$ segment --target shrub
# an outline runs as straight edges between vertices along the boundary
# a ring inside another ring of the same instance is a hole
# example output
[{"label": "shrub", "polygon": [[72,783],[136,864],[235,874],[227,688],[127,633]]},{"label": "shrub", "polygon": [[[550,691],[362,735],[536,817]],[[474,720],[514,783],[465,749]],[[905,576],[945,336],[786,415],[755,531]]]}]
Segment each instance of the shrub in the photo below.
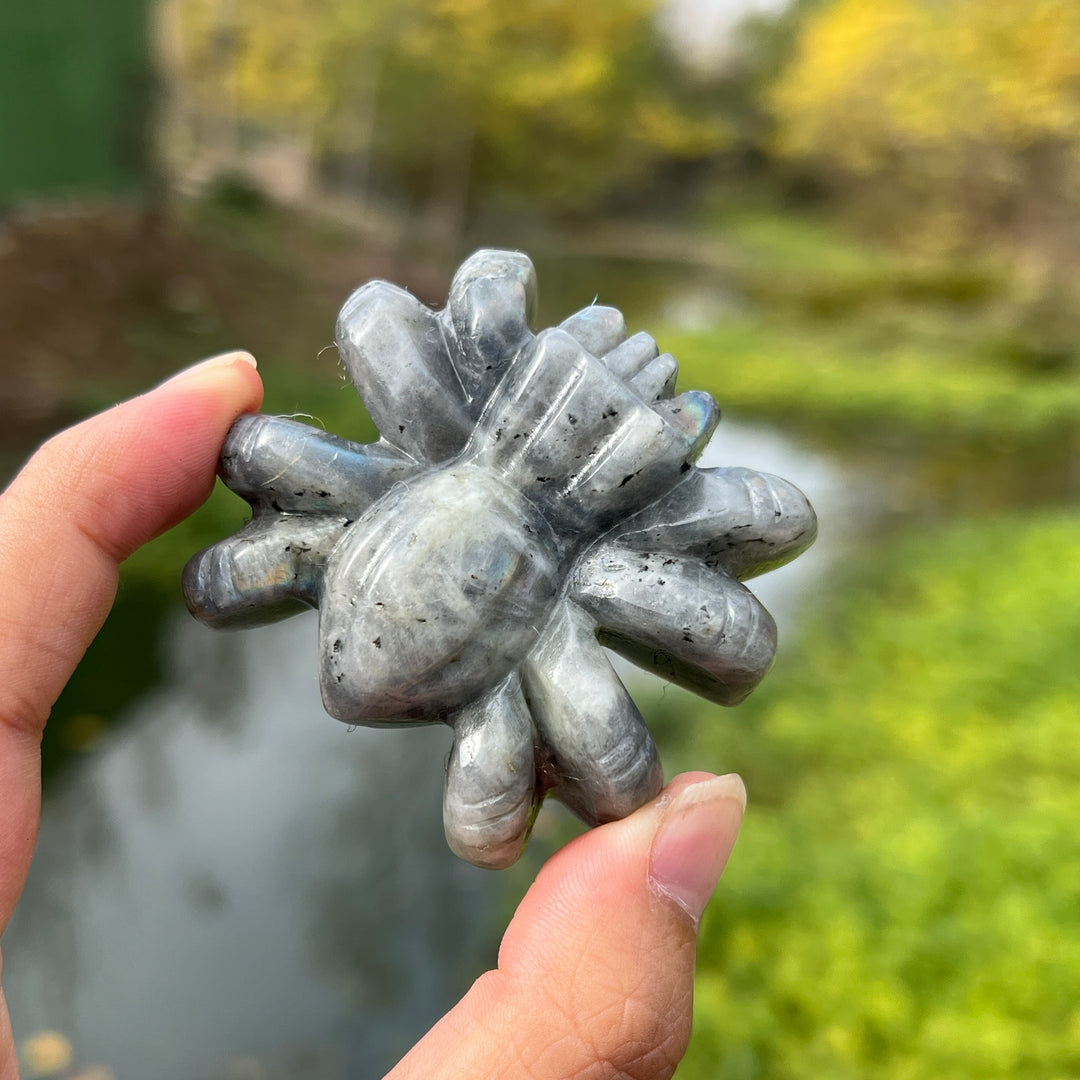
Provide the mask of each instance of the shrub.
[{"label": "shrub", "polygon": [[1080,792],[1080,664],[1080,513],[962,525],[932,535],[908,536],[875,551],[807,622],[800,644],[736,716],[696,724],[693,758],[744,772],[751,803],[743,835],[702,930],[695,1035],[679,1078],[718,1080],[829,1078],[1006,1078],[1073,1076],[1080,1072]]}]

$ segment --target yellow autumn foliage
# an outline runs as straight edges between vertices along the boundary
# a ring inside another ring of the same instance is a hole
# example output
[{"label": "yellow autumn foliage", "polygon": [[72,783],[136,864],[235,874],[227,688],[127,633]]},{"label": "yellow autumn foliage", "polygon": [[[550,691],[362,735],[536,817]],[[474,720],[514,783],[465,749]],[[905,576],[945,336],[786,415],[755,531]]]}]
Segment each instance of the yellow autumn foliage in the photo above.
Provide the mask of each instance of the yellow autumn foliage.
[{"label": "yellow autumn foliage", "polygon": [[593,8],[574,0],[550,0],[521,7],[490,0],[375,0],[363,4],[342,0],[180,0],[183,78],[190,95],[211,117],[228,111],[237,125],[308,133],[317,153],[366,155],[396,186],[424,183],[432,175],[460,169],[467,154],[473,182],[553,204],[597,199],[613,187],[636,183],[664,158],[700,158],[714,152],[726,139],[725,125],[709,115],[694,115],[680,100],[676,70],[664,57],[655,22],[658,0],[620,0]]},{"label": "yellow autumn foliage", "polygon": [[975,144],[1020,149],[1049,141],[1080,144],[1080,4],[1069,0],[836,0],[807,19],[795,58],[772,91],[771,106],[778,124],[777,147],[785,154],[829,159],[852,171],[869,172],[887,168],[908,153],[931,152],[942,162]]}]

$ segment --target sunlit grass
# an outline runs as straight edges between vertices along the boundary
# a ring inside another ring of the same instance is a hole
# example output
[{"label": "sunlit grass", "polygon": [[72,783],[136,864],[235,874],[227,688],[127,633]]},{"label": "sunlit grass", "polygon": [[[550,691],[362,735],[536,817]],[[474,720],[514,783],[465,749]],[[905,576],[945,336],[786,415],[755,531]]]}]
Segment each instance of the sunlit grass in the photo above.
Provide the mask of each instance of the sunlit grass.
[{"label": "sunlit grass", "polygon": [[1071,1075],[1080,1063],[1080,1014],[1074,992],[1080,981],[1080,844],[1075,825],[1080,808],[1080,742],[1076,738],[1076,705],[1080,694],[1080,515],[1064,513],[969,524],[902,537],[865,555],[864,563],[817,601],[796,647],[744,707],[723,716],[684,701],[670,727],[689,726],[682,753],[709,767],[741,770],[748,780],[750,807],[742,839],[704,925],[694,1041],[679,1076],[726,1080],[745,1077],[981,1078]]},{"label": "sunlit grass", "polygon": [[794,272],[827,273],[833,275],[862,275],[896,271],[905,262],[881,248],[862,243],[839,230],[834,223],[807,214],[777,213],[774,209],[756,208],[739,205],[713,212],[704,219],[709,231],[724,239],[751,265],[773,268],[784,265]]},{"label": "sunlit grass", "polygon": [[662,346],[679,358],[681,385],[709,389],[724,407],[739,409],[743,413],[793,422],[802,426],[858,435],[888,429],[919,435],[1040,439],[1080,425],[1080,379],[1069,373],[1034,376],[1001,361],[996,343],[987,339],[985,327],[971,325],[969,339],[910,326],[889,328],[865,320],[818,325],[788,317],[752,314],[726,318],[706,331],[661,333]]},{"label": "sunlit grass", "polygon": [[732,287],[743,303],[705,328],[660,330],[660,343],[680,361],[682,385],[706,387],[726,408],[856,438],[882,430],[908,438],[1043,440],[1080,427],[1080,374],[1069,314],[1026,309],[1006,268],[984,257],[926,257],[859,242],[834,221],[775,209],[730,207],[711,216],[706,227],[730,249]]}]

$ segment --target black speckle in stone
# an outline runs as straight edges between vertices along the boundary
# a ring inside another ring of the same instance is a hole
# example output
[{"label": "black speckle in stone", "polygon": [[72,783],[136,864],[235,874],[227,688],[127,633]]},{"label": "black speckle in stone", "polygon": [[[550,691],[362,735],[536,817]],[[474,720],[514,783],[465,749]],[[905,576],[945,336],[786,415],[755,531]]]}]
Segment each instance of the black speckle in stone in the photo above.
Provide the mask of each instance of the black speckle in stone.
[{"label": "black speckle in stone", "polygon": [[377,648],[381,649],[382,645],[381,644],[381,636],[377,636],[373,641],[373,645]]},{"label": "black speckle in stone", "polygon": [[336,653],[340,652],[343,646],[343,642],[341,638],[334,640],[332,647],[333,652]]}]

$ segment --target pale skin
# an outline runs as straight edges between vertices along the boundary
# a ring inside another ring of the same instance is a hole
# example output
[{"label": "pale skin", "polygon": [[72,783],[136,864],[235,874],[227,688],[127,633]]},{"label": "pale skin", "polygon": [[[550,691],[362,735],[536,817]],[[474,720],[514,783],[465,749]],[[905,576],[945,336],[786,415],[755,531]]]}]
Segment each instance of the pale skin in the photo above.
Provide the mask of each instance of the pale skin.
[{"label": "pale skin", "polygon": [[[689,1039],[697,922],[734,845],[746,800],[739,778],[689,772],[673,779],[658,798],[624,820],[593,830],[563,848],[544,866],[504,934],[497,968],[482,975],[463,998],[391,1072],[393,1080],[492,1078],[503,1080],[661,1080],[672,1075]],[[51,707],[108,613],[116,591],[119,564],[137,548],[189,514],[210,494],[221,442],[236,415],[259,408],[263,389],[251,357],[237,352],[196,365],[151,391],[55,436],[34,456],[0,499],[0,860],[0,935],[6,927],[24,884],[35,844],[40,806],[40,742]],[[0,1080],[18,1080],[16,1045],[0,989]]]}]

